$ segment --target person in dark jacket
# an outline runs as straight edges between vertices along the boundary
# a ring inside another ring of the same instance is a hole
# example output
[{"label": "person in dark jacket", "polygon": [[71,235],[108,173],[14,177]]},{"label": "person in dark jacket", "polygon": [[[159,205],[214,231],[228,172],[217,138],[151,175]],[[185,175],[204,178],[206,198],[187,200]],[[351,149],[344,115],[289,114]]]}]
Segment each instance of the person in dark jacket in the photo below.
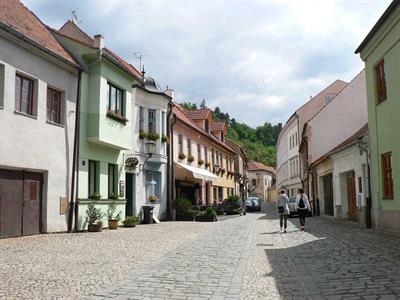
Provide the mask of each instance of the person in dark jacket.
[{"label": "person in dark jacket", "polygon": [[295,208],[299,215],[300,223],[300,231],[304,231],[305,224],[305,220],[307,215],[310,211],[310,204],[307,196],[302,188],[299,189],[299,194],[297,195],[295,204]]}]

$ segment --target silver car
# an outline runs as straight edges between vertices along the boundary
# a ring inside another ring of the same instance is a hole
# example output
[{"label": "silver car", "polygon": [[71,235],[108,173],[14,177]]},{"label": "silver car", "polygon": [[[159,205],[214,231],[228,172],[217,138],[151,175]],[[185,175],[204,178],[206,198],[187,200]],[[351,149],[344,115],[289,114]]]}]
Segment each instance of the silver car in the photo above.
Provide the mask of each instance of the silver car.
[{"label": "silver car", "polygon": [[295,206],[296,201],[296,197],[295,196],[293,197],[289,197],[289,206],[290,216],[292,216],[296,214],[297,214],[297,212]]}]

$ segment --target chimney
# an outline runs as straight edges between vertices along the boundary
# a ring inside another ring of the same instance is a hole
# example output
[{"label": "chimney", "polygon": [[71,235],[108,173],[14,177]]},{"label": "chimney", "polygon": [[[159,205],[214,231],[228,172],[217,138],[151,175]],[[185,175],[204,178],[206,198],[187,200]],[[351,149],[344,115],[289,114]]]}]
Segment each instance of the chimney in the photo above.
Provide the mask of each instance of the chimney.
[{"label": "chimney", "polygon": [[104,47],[104,37],[100,34],[98,34],[94,36],[94,47],[101,49],[105,48]]},{"label": "chimney", "polygon": [[164,92],[174,100],[174,90],[167,87],[167,88]]}]

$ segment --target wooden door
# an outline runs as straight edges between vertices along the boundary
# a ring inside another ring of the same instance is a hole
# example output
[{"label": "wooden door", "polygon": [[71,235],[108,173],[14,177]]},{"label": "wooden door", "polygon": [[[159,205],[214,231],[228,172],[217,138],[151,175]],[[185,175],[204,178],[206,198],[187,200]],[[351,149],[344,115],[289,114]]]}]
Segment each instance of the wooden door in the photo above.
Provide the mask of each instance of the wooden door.
[{"label": "wooden door", "polygon": [[41,229],[41,201],[42,179],[42,174],[36,173],[24,172],[23,195],[23,202],[22,225],[22,235],[28,235],[39,234]]},{"label": "wooden door", "polygon": [[136,194],[135,189],[135,175],[132,173],[127,172],[125,180],[126,184],[126,201],[127,199],[126,206],[126,215],[129,216],[135,216],[136,214],[136,203],[135,198]]},{"label": "wooden door", "polygon": [[0,237],[4,238],[20,236],[22,235],[22,226],[21,219],[22,221],[23,193],[23,174],[21,171],[7,170],[0,170]]},{"label": "wooden door", "polygon": [[358,215],[356,203],[356,195],[355,178],[354,174],[351,174],[347,179],[347,188],[348,208],[348,212],[349,220],[352,221],[357,221],[358,219]]}]

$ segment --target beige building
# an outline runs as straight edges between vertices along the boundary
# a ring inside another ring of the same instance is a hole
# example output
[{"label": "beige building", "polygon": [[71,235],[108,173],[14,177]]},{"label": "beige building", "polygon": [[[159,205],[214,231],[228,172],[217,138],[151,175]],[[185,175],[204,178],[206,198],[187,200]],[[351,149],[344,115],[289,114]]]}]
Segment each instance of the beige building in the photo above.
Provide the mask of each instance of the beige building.
[{"label": "beige building", "polygon": [[274,181],[275,173],[275,169],[258,162],[251,160],[248,163],[247,173],[249,180],[249,184],[250,196],[257,197],[262,201],[266,202],[267,201],[273,201],[272,193],[272,189]]}]

